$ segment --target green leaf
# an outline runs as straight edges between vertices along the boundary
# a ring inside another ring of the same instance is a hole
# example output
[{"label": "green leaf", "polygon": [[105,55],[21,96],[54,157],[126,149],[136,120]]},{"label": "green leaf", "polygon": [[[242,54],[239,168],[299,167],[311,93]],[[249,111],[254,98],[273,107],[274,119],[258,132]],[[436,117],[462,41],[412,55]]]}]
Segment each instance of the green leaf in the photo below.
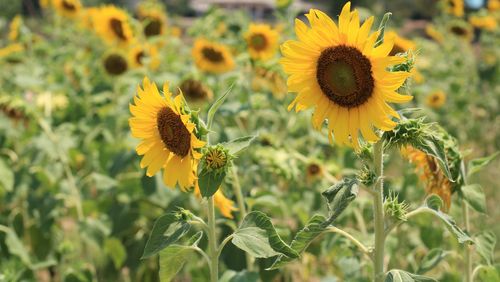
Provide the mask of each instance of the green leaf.
[{"label": "green leaf", "polygon": [[115,238],[107,238],[104,243],[104,250],[107,255],[110,256],[116,269],[120,269],[122,265],[126,258],[126,250],[121,241]]},{"label": "green leaf", "polygon": [[194,250],[188,247],[180,245],[171,245],[160,252],[159,267],[159,273],[160,281],[164,282],[171,281],[182,268],[186,262],[188,262],[193,254]]},{"label": "green leaf", "polygon": [[394,269],[387,273],[387,275],[385,279],[385,282],[437,282],[437,280],[433,278],[425,276],[410,273],[402,270]]},{"label": "green leaf", "polygon": [[251,272],[244,270],[240,272],[237,272],[233,270],[226,270],[223,275],[220,277],[219,282],[255,282],[259,281],[259,274],[256,272]]},{"label": "green leaf", "polygon": [[9,166],[1,159],[0,160],[0,187],[3,187],[6,191],[11,192],[14,186],[14,174]]},{"label": "green leaf", "polygon": [[246,227],[244,228],[239,228],[234,234],[232,241],[234,245],[252,255],[257,258],[266,258],[274,256],[279,255],[271,246],[265,230],[257,227]]},{"label": "green leaf", "polygon": [[436,194],[432,194],[428,196],[425,201],[426,202],[426,206],[434,210],[438,211],[443,207],[444,203],[440,196],[439,196]]},{"label": "green leaf", "polygon": [[481,265],[478,271],[479,282],[480,281],[485,282],[500,281],[500,274],[497,269],[493,266],[487,266]]},{"label": "green leaf", "polygon": [[[253,211],[246,215],[240,227],[236,230],[235,235],[232,241],[236,246],[248,252],[249,247],[253,247],[256,241],[262,242],[261,236],[264,236],[267,240],[262,244],[268,245],[275,252],[273,255],[280,253],[288,257],[296,258],[300,255],[284,242],[277,233],[269,217],[264,213],[257,211]],[[259,249],[254,249],[250,250],[250,253],[254,252],[258,255],[265,255],[266,258],[270,253],[266,246]],[[251,227],[256,227],[264,232],[259,231],[258,233],[256,229],[247,229]]]},{"label": "green leaf", "polygon": [[380,32],[375,43],[374,47],[376,47],[382,44],[384,40],[384,35],[386,26],[390,17],[393,14],[389,12],[387,13],[385,13],[379,26],[378,31]]},{"label": "green leaf", "polygon": [[487,157],[480,158],[476,159],[474,159],[468,162],[468,171],[467,173],[468,177],[480,171],[481,169],[487,165],[500,154],[498,151],[493,154]]},{"label": "green leaf", "polygon": [[494,263],[494,255],[495,247],[497,239],[495,233],[490,231],[485,231],[475,236],[476,250],[481,257],[485,262],[486,264],[491,265]]},{"label": "green leaf", "polygon": [[461,190],[463,194],[463,196],[466,202],[475,210],[482,213],[486,213],[486,202],[485,195],[482,188],[479,184],[473,184],[469,185],[463,186]]},{"label": "green leaf", "polygon": [[441,211],[430,208],[426,208],[426,211],[431,214],[435,216],[442,221],[450,232],[455,236],[459,243],[463,244],[463,243],[467,242],[474,243],[474,241],[459,227],[458,226],[452,217],[445,213],[441,212]]},{"label": "green leaf", "polygon": [[226,171],[220,171],[212,170],[214,171],[209,171],[205,169],[202,169],[201,173],[200,171],[198,182],[201,194],[204,197],[209,197],[215,194],[221,185],[226,175]]},{"label": "green leaf", "polygon": [[358,192],[358,185],[357,179],[352,179],[344,178],[342,181],[334,185],[327,190],[322,193],[322,196],[326,199],[330,214],[329,215],[328,222],[331,223],[339,216],[356,197]]},{"label": "green leaf", "polygon": [[435,267],[446,257],[447,253],[441,249],[436,249],[435,249],[430,250],[421,261],[419,267],[417,271],[418,274],[422,274],[434,268]]},{"label": "green leaf", "polygon": [[[326,218],[322,215],[314,215],[307,223],[295,236],[290,245],[290,247],[298,253],[302,253],[309,245],[312,241],[320,235],[326,228]],[[287,257],[281,254],[268,269],[269,270],[280,268],[288,263],[294,259]]]},{"label": "green leaf", "polygon": [[182,218],[179,214],[174,213],[170,213],[164,215],[157,219],[154,225],[150,236],[146,244],[143,255],[141,259],[144,259],[152,256],[156,254],[163,249],[179,240],[183,236],[188,232],[190,228],[190,224]]},{"label": "green leaf", "polygon": [[6,233],[5,245],[6,245],[10,253],[20,258],[20,259],[26,266],[31,267],[32,264],[29,255],[28,251],[27,251],[22,242],[17,235],[12,229],[2,225],[0,225],[0,232],[2,232]]},{"label": "green leaf", "polygon": [[441,169],[448,179],[453,182],[455,181],[452,176],[446,157],[444,142],[436,137],[432,135],[426,135],[421,142],[414,144],[415,147],[428,155],[433,156],[437,161]]},{"label": "green leaf", "polygon": [[222,144],[228,150],[231,155],[236,155],[247,148],[254,141],[257,136],[253,135],[249,136],[246,136],[237,138],[230,141]]},{"label": "green leaf", "polygon": [[213,119],[216,113],[219,108],[223,103],[232,89],[234,85],[234,83],[231,84],[231,85],[225,93],[214,102],[208,111],[207,122],[207,127],[210,131],[213,121]]}]

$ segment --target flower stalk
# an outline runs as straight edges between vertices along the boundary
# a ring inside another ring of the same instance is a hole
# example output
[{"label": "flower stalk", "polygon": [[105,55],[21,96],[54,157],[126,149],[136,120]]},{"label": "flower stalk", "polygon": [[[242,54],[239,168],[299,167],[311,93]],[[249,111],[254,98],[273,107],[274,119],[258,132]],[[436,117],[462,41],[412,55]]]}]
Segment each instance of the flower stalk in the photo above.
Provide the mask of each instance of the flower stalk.
[{"label": "flower stalk", "polygon": [[[473,281],[472,276],[472,260],[470,246],[467,244],[465,247],[464,264],[465,262],[465,282],[471,282]],[[463,214],[465,226],[465,232],[470,232],[470,228],[469,211],[468,203],[464,200],[462,200],[462,204]]]},{"label": "flower stalk", "polygon": [[218,250],[216,234],[215,216],[214,205],[214,200],[213,196],[208,198],[208,236],[209,248],[210,270],[210,282],[214,282],[218,281]]},{"label": "flower stalk", "polygon": [[375,232],[374,263],[374,282],[380,282],[384,281],[384,247],[385,243],[384,224],[383,192],[383,141],[381,140],[374,144],[373,150],[375,166],[375,172],[378,178],[374,185],[373,204],[374,210]]}]

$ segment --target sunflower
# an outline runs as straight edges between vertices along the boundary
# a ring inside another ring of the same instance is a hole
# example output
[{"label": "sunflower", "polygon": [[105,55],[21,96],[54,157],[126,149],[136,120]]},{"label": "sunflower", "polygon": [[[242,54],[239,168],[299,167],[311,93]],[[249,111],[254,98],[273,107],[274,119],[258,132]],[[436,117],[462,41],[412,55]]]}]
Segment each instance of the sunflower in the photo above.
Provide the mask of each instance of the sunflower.
[{"label": "sunflower", "polygon": [[426,103],[429,107],[437,109],[442,107],[445,104],[446,100],[446,93],[442,91],[438,90],[440,91],[436,91],[430,94],[426,97]]},{"label": "sunflower", "polygon": [[112,52],[105,56],[103,60],[103,64],[104,68],[108,74],[113,75],[120,75],[127,71],[129,67],[127,62],[126,57],[119,52]]},{"label": "sunflower", "polygon": [[57,13],[63,16],[70,18],[76,18],[82,7],[82,6],[79,0],[52,0],[53,7],[54,7]]},{"label": "sunflower", "polygon": [[194,45],[192,52],[195,62],[198,68],[204,71],[216,73],[222,73],[230,71],[234,68],[234,62],[228,48],[224,45],[216,43],[200,38],[195,40]]},{"label": "sunflower", "polygon": [[492,12],[500,10],[500,0],[489,0],[488,3],[487,7],[489,11],[493,11]]},{"label": "sunflower", "polygon": [[0,48],[0,59],[6,57],[8,57],[13,54],[24,51],[24,49],[25,49],[23,45],[19,43],[14,43],[2,48]]},{"label": "sunflower", "polygon": [[134,98],[134,104],[129,105],[133,117],[128,120],[133,137],[142,139],[136,149],[138,155],[144,155],[140,164],[142,168],[147,167],[146,175],[152,176],[163,167],[163,180],[166,186],[173,188],[178,184],[182,190],[187,190],[195,185],[197,167],[202,154],[197,151],[206,144],[195,136],[195,124],[191,121],[192,117],[186,110],[182,93],[173,99],[166,82],[163,86],[163,96],[161,96],[155,84],[145,78],[143,82],[143,88],[138,87],[137,94]]},{"label": "sunflower", "polygon": [[442,44],[444,42],[444,38],[443,34],[439,31],[438,31],[434,25],[430,24],[428,24],[427,26],[426,24],[425,31],[427,36],[432,39],[438,43]]},{"label": "sunflower", "polygon": [[8,39],[11,41],[16,41],[19,36],[19,32],[20,26],[22,22],[22,19],[20,15],[16,15],[11,22],[9,26],[9,28]]},{"label": "sunflower", "polygon": [[390,39],[394,40],[394,45],[389,55],[393,56],[399,53],[404,53],[413,50],[413,52],[416,48],[416,44],[412,41],[406,38],[399,36],[396,32],[392,31],[387,31],[384,38],[387,40],[391,40]]},{"label": "sunflower", "polygon": [[[222,215],[227,218],[232,219],[234,218],[232,214],[232,212],[238,210],[234,205],[234,201],[231,200],[226,197],[223,193],[221,188],[219,188],[215,194],[213,196],[214,200],[214,204],[219,210]],[[201,193],[199,189],[198,183],[196,182],[194,193],[196,197],[201,198]]]},{"label": "sunflower", "polygon": [[251,86],[253,91],[269,91],[278,99],[283,99],[286,93],[287,93],[286,82],[281,73],[268,69],[261,67],[256,67],[254,70],[254,74],[252,78]]},{"label": "sunflower", "polygon": [[140,18],[143,24],[143,30],[145,37],[149,37],[161,35],[165,33],[167,25],[167,18],[165,14],[161,10],[157,9],[147,9],[141,12]]},{"label": "sunflower", "polygon": [[99,11],[93,14],[93,25],[97,34],[101,36],[106,42],[111,43],[118,43],[124,45],[131,43],[133,40],[132,30],[130,26],[128,17],[127,13],[123,10],[111,5],[101,7]]},{"label": "sunflower", "polygon": [[159,66],[160,62],[158,56],[158,52],[157,48],[153,45],[137,45],[133,47],[129,50],[129,61],[132,67],[140,67],[145,66],[155,71]]},{"label": "sunflower", "polygon": [[315,110],[312,121],[315,128],[319,130],[325,119],[328,119],[328,135],[331,143],[334,139],[339,144],[344,144],[359,149],[359,130],[366,141],[375,142],[380,138],[374,132],[372,126],[385,131],[393,129],[397,124],[387,116],[400,117],[386,102],[402,103],[410,101],[412,96],[400,95],[396,91],[411,74],[407,72],[387,72],[389,66],[405,62],[405,58],[388,56],[394,45],[394,40],[387,40],[378,47],[373,46],[380,32],[369,34],[374,18],[370,16],[360,28],[358,11],[350,12],[350,2],[347,2],[340,13],[338,26],[322,11],[311,9],[307,15],[311,28],[297,18],[295,29],[299,41],[290,40],[284,43],[281,48],[284,58],[280,60],[284,70],[289,76],[287,83],[289,91],[299,93],[289,107],[290,111],[294,106],[297,112],[314,106]]},{"label": "sunflower", "polygon": [[189,78],[182,81],[179,87],[179,92],[182,92],[188,101],[197,102],[210,100],[213,98],[213,94],[212,90],[205,85],[200,81],[193,79]]},{"label": "sunflower", "polygon": [[306,167],[306,178],[308,182],[310,182],[321,177],[323,175],[324,171],[323,166],[319,163],[314,161],[309,163],[308,163]]},{"label": "sunflower", "polygon": [[445,204],[445,211],[449,210],[451,203],[451,197],[453,190],[452,184],[442,172],[435,158],[421,151],[410,146],[408,146],[401,149],[402,155],[412,163],[415,165],[416,172],[420,179],[425,185],[426,194],[436,194],[441,197],[441,198]]},{"label": "sunflower", "polygon": [[469,19],[469,23],[476,28],[485,30],[492,31],[496,30],[498,26],[497,23],[496,19],[492,16],[471,16]]},{"label": "sunflower", "polygon": [[464,4],[463,0],[445,0],[445,11],[448,13],[453,15],[457,17],[462,17],[464,14]]},{"label": "sunflower", "polygon": [[449,26],[448,28],[450,32],[461,39],[465,40],[465,41],[469,42],[473,39],[474,35],[471,26],[464,22],[460,21],[453,21]]},{"label": "sunflower", "polygon": [[244,37],[245,37],[250,55],[253,59],[257,59],[266,60],[274,56],[276,52],[278,45],[278,40],[279,36],[278,32],[272,29],[270,25],[264,24],[250,24],[249,30],[247,32]]},{"label": "sunflower", "polygon": [[80,13],[80,20],[79,22],[81,26],[90,30],[92,30],[94,29],[93,20],[95,15],[99,12],[99,8],[91,7],[89,8],[84,8]]}]

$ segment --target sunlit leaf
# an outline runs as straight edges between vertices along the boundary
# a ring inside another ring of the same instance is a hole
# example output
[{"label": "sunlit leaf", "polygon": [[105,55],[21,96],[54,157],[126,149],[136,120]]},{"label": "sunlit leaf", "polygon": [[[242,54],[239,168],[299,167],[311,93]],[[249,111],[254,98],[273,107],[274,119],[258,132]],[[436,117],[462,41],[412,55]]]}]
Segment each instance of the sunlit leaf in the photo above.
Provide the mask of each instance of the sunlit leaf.
[{"label": "sunlit leaf", "polygon": [[164,215],[157,219],[154,225],[149,238],[146,244],[143,255],[141,259],[145,259],[154,255],[171,244],[176,242],[190,230],[190,224],[177,214],[173,213],[169,213]]},{"label": "sunlit leaf", "polygon": [[433,278],[425,276],[410,273],[402,270],[395,269],[388,272],[386,278],[385,277],[385,282],[437,282],[437,280]]},{"label": "sunlit leaf", "polygon": [[495,233],[491,231],[484,231],[474,237],[476,245],[475,246],[476,250],[486,264],[490,265],[494,263],[494,255],[495,247],[497,239]]},{"label": "sunlit leaf", "polygon": [[468,177],[478,172],[484,167],[487,165],[500,154],[500,151],[498,151],[493,154],[489,156],[482,158],[474,159],[468,162],[468,166],[467,173]]},{"label": "sunlit leaf", "polygon": [[486,201],[484,193],[482,187],[478,184],[470,184],[472,185],[467,185],[462,187],[461,190],[463,194],[463,196],[466,202],[469,203],[472,208],[477,211],[482,213],[486,213]]}]

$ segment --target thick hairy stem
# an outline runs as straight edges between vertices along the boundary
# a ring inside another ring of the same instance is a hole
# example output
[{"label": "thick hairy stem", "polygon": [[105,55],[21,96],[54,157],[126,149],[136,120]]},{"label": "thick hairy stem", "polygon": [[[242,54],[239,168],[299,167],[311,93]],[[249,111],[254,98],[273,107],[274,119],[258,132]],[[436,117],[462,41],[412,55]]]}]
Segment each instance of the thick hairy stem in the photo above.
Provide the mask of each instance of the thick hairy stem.
[{"label": "thick hairy stem", "polygon": [[376,174],[378,175],[378,180],[375,184],[373,198],[375,233],[374,263],[374,282],[380,282],[384,281],[384,247],[385,243],[384,224],[383,193],[383,141],[379,141],[374,145],[373,149]]},{"label": "thick hairy stem", "polygon": [[215,216],[214,205],[214,201],[213,196],[208,198],[208,232],[210,267],[210,282],[214,282],[218,281],[218,250],[216,233]]},{"label": "thick hairy stem", "polygon": [[[465,266],[465,281],[467,282],[471,282],[473,281],[472,276],[472,261],[470,247],[467,243],[465,246],[465,253],[464,257],[465,261],[464,260]],[[468,203],[464,201],[466,200],[462,200],[463,216],[464,217],[465,229],[466,232],[470,233],[469,209],[468,204]]]}]

